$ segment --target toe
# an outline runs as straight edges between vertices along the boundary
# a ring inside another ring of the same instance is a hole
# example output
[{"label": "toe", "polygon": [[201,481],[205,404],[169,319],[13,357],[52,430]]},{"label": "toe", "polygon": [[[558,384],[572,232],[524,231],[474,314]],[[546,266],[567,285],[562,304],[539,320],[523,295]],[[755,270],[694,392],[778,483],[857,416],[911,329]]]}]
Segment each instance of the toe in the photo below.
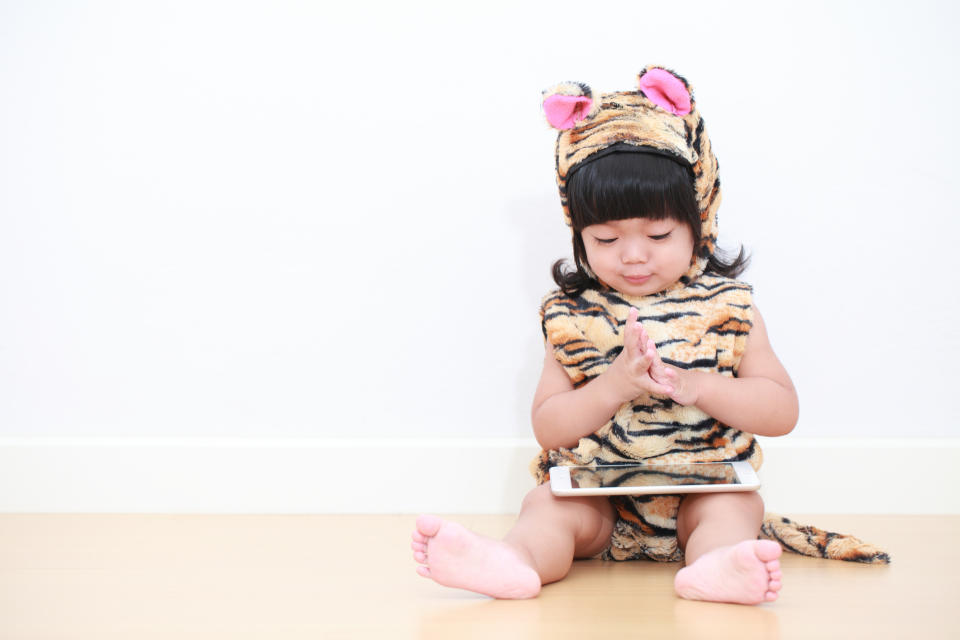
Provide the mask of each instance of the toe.
[{"label": "toe", "polygon": [[416,570],[419,575],[426,578],[430,578],[431,576],[429,568],[424,566],[419,566]]},{"label": "toe", "polygon": [[768,591],[765,596],[765,600],[769,602],[775,601],[778,597],[778,593],[770,591]]},{"label": "toe", "polygon": [[411,549],[416,552],[426,552],[427,548],[425,544],[416,542],[411,542]]},{"label": "toe", "polygon": [[427,537],[423,535],[420,531],[415,529],[412,533],[411,537],[414,542],[423,543],[427,542]]},{"label": "toe", "polygon": [[768,591],[772,592],[776,592],[780,590],[782,586],[780,580],[771,580],[768,585]]},{"label": "toe", "polygon": [[779,560],[773,560],[765,563],[766,568],[768,572],[772,573],[777,571],[780,569],[780,565]]},{"label": "toe", "polygon": [[439,517],[430,515],[421,515],[416,520],[417,529],[423,536],[430,537],[435,536],[439,530],[442,523],[442,521]]},{"label": "toe", "polygon": [[778,543],[768,540],[760,540],[756,542],[754,550],[758,558],[765,563],[776,560],[779,558],[782,553],[782,549]]},{"label": "toe", "polygon": [[418,551],[413,553],[414,559],[419,563],[424,565],[427,561],[427,557],[425,553]]},{"label": "toe", "polygon": [[778,570],[779,571],[773,571],[769,573],[769,576],[770,580],[774,580],[779,581],[782,579],[782,572]]}]

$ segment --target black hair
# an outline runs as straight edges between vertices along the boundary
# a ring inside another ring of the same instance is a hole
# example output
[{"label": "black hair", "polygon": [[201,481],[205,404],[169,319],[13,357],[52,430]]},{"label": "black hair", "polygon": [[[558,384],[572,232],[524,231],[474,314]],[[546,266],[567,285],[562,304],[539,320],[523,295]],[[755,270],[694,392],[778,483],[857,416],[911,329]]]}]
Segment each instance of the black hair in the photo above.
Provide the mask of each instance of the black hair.
[{"label": "black hair", "polygon": [[[658,220],[669,218],[687,225],[692,232],[695,250],[700,245],[702,229],[691,170],[681,162],[657,153],[613,152],[581,165],[568,178],[566,185],[567,202],[572,225],[574,269],[568,269],[564,259],[557,260],[552,267],[553,279],[565,294],[576,297],[588,288],[599,288],[600,284],[585,271],[586,253],[581,233],[586,226],[637,217]],[[731,260],[717,250],[709,258],[705,271],[728,277],[737,277],[747,266],[749,259],[741,246],[738,256]]]}]

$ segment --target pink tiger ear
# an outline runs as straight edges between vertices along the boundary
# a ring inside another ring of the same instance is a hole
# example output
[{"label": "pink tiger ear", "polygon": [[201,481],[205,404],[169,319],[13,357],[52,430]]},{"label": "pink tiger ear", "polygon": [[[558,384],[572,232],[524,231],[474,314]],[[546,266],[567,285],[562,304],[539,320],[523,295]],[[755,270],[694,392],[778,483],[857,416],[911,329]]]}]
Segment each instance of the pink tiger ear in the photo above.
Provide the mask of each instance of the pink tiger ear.
[{"label": "pink tiger ear", "polygon": [[691,110],[691,99],[690,94],[684,82],[670,72],[660,68],[652,68],[641,76],[638,83],[640,89],[651,102],[675,115],[688,115]]},{"label": "pink tiger ear", "polygon": [[578,123],[588,117],[594,110],[594,103],[592,91],[588,85],[576,82],[563,82],[543,92],[543,107],[546,118],[551,126],[560,130],[566,130],[574,128]]},{"label": "pink tiger ear", "polygon": [[543,106],[548,122],[556,129],[565,130],[573,128],[577,123],[585,118],[592,108],[593,100],[585,96],[552,95],[544,100]]}]

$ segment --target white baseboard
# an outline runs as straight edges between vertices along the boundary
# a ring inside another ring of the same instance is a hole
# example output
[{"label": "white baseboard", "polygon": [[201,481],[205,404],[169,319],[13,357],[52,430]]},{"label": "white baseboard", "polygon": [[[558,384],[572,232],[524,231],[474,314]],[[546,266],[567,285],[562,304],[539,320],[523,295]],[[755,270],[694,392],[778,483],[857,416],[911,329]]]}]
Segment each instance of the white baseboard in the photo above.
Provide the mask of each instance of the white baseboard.
[{"label": "white baseboard", "polygon": [[[532,439],[475,439],[403,438],[372,440],[359,439],[103,438],[0,438],[0,513],[507,513],[516,512],[525,493],[534,487],[527,466],[539,449]],[[960,438],[916,439],[761,439],[766,461],[761,471],[762,493],[769,510],[781,513],[835,513],[960,514]]]}]

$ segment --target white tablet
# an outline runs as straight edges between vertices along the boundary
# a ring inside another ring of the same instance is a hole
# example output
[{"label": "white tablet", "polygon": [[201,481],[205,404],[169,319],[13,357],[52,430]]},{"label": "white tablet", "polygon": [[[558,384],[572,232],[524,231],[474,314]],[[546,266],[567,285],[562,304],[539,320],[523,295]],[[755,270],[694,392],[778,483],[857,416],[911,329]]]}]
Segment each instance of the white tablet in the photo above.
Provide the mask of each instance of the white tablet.
[{"label": "white tablet", "polygon": [[729,462],[672,464],[625,464],[588,466],[555,466],[550,469],[551,491],[558,496],[665,494],[747,491],[753,491],[760,487],[759,478],[748,461]]}]

